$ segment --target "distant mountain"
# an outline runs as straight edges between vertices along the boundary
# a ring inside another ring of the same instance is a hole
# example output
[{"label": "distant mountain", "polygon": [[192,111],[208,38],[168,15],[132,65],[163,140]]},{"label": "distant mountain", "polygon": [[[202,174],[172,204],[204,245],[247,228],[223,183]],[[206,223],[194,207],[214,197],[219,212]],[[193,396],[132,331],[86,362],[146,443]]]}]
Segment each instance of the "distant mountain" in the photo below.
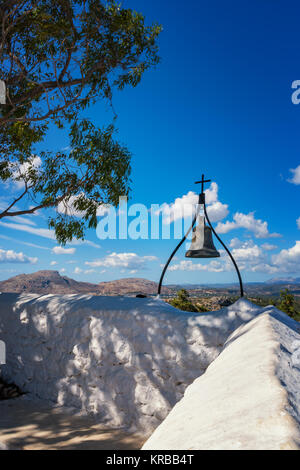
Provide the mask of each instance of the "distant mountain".
[{"label": "distant mountain", "polygon": [[[238,288],[239,286],[237,282],[233,283],[221,283],[199,284],[190,284],[186,283],[178,284],[168,284],[167,287],[173,289],[179,289],[183,288],[188,290],[203,289],[215,289],[226,288],[230,289],[235,287]],[[281,285],[300,285],[300,278],[294,278],[288,277],[286,278],[274,278],[264,281],[258,281],[244,282],[244,285],[250,287],[250,288],[255,287],[259,287],[263,288],[264,286]]]},{"label": "distant mountain", "polygon": [[[102,282],[98,284],[99,292],[104,295],[120,295],[139,294],[152,295],[157,294],[158,284],[155,282],[142,278],[125,278],[113,281]],[[162,287],[162,294],[172,294],[174,290],[167,287]]]},{"label": "distant mountain", "polygon": [[267,281],[266,280],[266,284],[300,284],[300,278],[293,278],[290,277],[286,278],[273,278]]},{"label": "distant mountain", "polygon": [[43,294],[58,294],[91,293],[95,294],[99,293],[98,285],[84,282],[78,282],[65,276],[61,276],[58,271],[47,270],[43,270],[30,274],[23,274],[15,276],[7,280],[0,282],[0,292],[14,292],[19,293],[23,292]]},{"label": "distant mountain", "polygon": [[[141,278],[130,278],[120,279],[115,281],[103,282],[99,284],[95,284],[84,282],[79,282],[65,276],[61,276],[58,271],[47,270],[43,270],[30,274],[23,274],[15,276],[7,280],[0,282],[0,292],[14,292],[19,293],[23,292],[43,294],[75,294],[112,295],[134,295],[138,294],[153,295],[157,293],[157,283]],[[172,290],[166,287],[162,287],[162,293],[167,294],[172,294]]]},{"label": "distant mountain", "polygon": [[[29,274],[21,274],[4,281],[0,281],[0,292],[14,292],[19,293],[23,292],[43,294],[81,294],[104,295],[119,296],[117,295],[134,296],[138,294],[151,295],[157,295],[157,283],[143,278],[125,278],[113,281],[103,282],[96,284],[85,282],[78,282],[66,276],[61,276],[58,271],[44,270]],[[265,282],[257,283],[245,283],[245,287],[246,295],[259,296],[278,296],[283,288],[287,288],[293,293],[298,296],[300,295],[300,278],[274,278]],[[221,295],[225,296],[238,294],[238,284],[212,284],[208,285],[198,284],[165,285],[162,289],[162,294],[169,296],[174,295],[179,289],[184,288],[189,290],[191,296],[212,295]]]}]

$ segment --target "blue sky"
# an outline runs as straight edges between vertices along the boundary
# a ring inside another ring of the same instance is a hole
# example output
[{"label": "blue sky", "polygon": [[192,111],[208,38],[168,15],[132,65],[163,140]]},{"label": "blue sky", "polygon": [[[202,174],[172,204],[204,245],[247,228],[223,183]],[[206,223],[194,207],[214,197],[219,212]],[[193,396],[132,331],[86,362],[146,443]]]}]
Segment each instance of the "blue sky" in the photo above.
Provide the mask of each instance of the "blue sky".
[{"label": "blue sky", "polygon": [[[299,24],[300,4],[294,1],[287,3],[282,0],[206,1],[194,0],[184,4],[178,0],[129,0],[122,3],[144,13],[148,23],[155,21],[163,25],[160,43],[161,64],[146,74],[138,87],[114,94],[113,104],[118,114],[118,137],[132,152],[132,190],[130,203],[171,205],[176,199],[198,189],[193,183],[204,173],[218,185],[211,186],[211,211],[215,214],[214,221],[222,238],[232,249],[246,281],[264,280],[273,277],[300,276],[300,231],[296,220],[300,218],[300,106],[292,103],[292,82],[300,78],[300,62],[299,53],[300,33]],[[1,279],[42,269],[57,269],[67,276],[83,281],[98,282],[126,277],[143,277],[158,281],[163,264],[178,240],[99,240],[94,230],[87,231],[87,242],[67,245],[68,253],[60,249],[47,228],[47,213],[42,213],[22,219],[1,220],[0,227]],[[225,256],[216,264],[199,260],[187,261],[181,248],[166,277],[165,283],[182,282],[234,282],[236,278]],[[110,122],[112,114],[108,106],[100,101],[86,112],[98,127]],[[66,133],[52,129],[48,136],[49,148],[61,148],[69,145]],[[21,189],[14,185],[9,188],[1,186],[2,204]]]}]

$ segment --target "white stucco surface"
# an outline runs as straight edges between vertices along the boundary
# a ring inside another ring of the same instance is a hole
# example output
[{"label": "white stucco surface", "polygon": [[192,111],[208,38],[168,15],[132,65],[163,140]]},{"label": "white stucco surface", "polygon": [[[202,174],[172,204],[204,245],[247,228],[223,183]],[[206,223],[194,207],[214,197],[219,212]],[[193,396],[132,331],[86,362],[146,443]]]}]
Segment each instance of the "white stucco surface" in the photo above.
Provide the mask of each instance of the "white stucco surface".
[{"label": "white stucco surface", "polygon": [[[7,364],[1,367],[1,373],[5,379],[14,381],[21,389],[29,394],[57,404],[95,415],[98,422],[111,426],[142,429],[146,435],[151,433],[167,415],[171,409],[182,397],[187,386],[204,373],[208,365],[217,357],[228,337],[240,326],[256,317],[262,310],[245,300],[240,300],[230,307],[207,314],[195,314],[178,311],[161,300],[81,295],[57,295],[13,294],[1,293],[0,298],[0,339],[6,342]],[[221,375],[228,375],[228,365]]]},{"label": "white stucco surface", "polygon": [[239,327],[228,339],[222,351],[202,376],[198,378],[187,388],[183,398],[177,403],[168,416],[143,446],[143,449],[159,450],[186,449],[190,450],[199,449],[215,450],[220,449],[230,450],[261,449],[300,449],[300,325],[273,307],[264,309],[264,313],[246,324]]}]

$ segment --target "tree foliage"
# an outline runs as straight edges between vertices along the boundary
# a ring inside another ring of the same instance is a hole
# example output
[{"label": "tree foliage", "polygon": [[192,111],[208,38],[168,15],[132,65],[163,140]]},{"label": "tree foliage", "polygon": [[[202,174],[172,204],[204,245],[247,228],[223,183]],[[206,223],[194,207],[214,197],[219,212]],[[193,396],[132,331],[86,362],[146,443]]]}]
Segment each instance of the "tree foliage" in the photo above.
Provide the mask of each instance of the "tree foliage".
[{"label": "tree foliage", "polygon": [[169,302],[171,305],[183,311],[198,312],[198,310],[189,299],[189,293],[184,289],[182,289],[177,292],[177,296]]},{"label": "tree foliage", "polygon": [[253,301],[258,305],[263,307],[273,305],[280,310],[284,312],[294,319],[300,322],[300,303],[298,299],[297,301],[295,297],[287,288],[280,291],[280,296],[272,298],[266,297],[250,298],[249,300]]},{"label": "tree foliage", "polygon": [[60,117],[73,119],[75,113],[100,97],[111,98],[113,86],[121,89],[128,84],[136,87],[146,69],[158,63],[156,39],[161,29],[157,24],[146,28],[143,15],[128,9],[123,9],[113,1],[105,3],[100,0],[8,0],[1,3],[0,18],[2,26],[2,36],[0,40],[0,76],[7,86],[7,103],[0,120],[2,126],[8,123],[24,123],[44,121],[51,116],[59,121]]},{"label": "tree foliage", "polygon": [[[113,89],[122,89],[128,85],[135,87],[140,81],[144,72],[158,63],[157,38],[161,29],[158,25],[146,26],[143,15],[128,9],[123,9],[113,1],[104,2],[100,0],[3,0],[0,6],[1,35],[0,40],[0,79],[6,83],[6,104],[0,106],[0,180],[7,183],[13,180],[23,187],[20,192],[2,212],[0,218],[32,213],[41,208],[60,208],[56,215],[49,219],[50,226],[55,228],[57,238],[62,244],[74,237],[84,237],[84,227],[95,227],[97,208],[104,203],[117,204],[119,195],[127,195],[130,188],[130,152],[113,138],[113,125],[100,130],[79,115],[86,107],[100,100],[111,102]],[[59,129],[66,126],[70,135],[70,152],[35,152],[36,145],[46,140],[47,131],[54,123]],[[80,218],[70,213],[69,202]]]},{"label": "tree foliage", "polygon": [[297,308],[294,295],[287,289],[283,289],[285,290],[280,291],[280,296],[279,301],[277,307],[291,317],[299,321],[300,319],[300,313]]}]

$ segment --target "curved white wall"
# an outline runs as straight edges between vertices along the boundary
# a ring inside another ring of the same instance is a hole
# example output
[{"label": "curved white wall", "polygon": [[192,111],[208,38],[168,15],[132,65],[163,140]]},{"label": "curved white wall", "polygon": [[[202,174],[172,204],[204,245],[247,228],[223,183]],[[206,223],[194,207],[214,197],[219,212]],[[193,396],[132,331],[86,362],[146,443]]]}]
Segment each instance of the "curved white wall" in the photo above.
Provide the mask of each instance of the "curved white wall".
[{"label": "curved white wall", "polygon": [[201,377],[188,387],[182,400],[177,403],[163,423],[159,426],[142,448],[148,450],[171,449],[208,450],[267,450],[300,449],[300,325],[274,308],[267,308],[262,315],[237,329],[228,340],[222,352]]},{"label": "curved white wall", "polygon": [[178,311],[161,300],[79,295],[58,295],[10,294],[2,293],[0,297],[0,339],[5,341],[7,349],[7,364],[1,367],[1,372],[6,379],[14,381],[21,389],[46,400],[92,413],[102,422],[114,426],[134,427],[142,429],[147,433],[151,433],[165,417],[177,401],[181,399],[186,388],[195,378],[200,376],[217,356],[229,335],[240,325],[254,318],[260,309],[242,299],[232,306],[213,313],[199,315]]}]

